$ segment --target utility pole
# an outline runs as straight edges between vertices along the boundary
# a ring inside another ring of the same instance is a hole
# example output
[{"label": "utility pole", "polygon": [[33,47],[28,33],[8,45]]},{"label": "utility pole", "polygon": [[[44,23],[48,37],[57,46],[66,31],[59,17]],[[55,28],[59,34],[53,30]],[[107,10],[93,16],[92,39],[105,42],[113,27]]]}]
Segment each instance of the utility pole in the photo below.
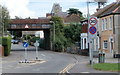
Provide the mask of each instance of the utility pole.
[{"label": "utility pole", "polygon": [[90,38],[89,29],[90,26],[89,21],[90,16],[89,9],[89,2],[90,4],[89,0],[87,0],[87,12],[88,24],[88,37],[89,49],[89,63],[92,64],[93,64],[93,53],[92,48],[93,46],[92,47],[93,41],[94,40]]},{"label": "utility pole", "polygon": [[55,50],[55,23],[52,21],[49,22],[53,24],[53,38],[52,49]]}]

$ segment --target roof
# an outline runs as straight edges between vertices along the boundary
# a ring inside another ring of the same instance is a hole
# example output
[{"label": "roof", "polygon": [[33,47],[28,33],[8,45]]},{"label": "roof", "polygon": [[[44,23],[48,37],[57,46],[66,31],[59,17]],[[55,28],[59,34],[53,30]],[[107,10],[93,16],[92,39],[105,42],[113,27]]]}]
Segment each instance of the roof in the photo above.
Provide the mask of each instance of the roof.
[{"label": "roof", "polygon": [[11,22],[11,24],[24,24],[28,23],[33,24],[40,24],[38,23],[45,24],[50,23],[50,19],[12,19]]},{"label": "roof", "polygon": [[68,15],[67,12],[59,12],[55,14],[57,15],[55,16],[58,16],[64,18]]},{"label": "roof", "polygon": [[120,3],[115,3],[112,7],[108,8],[105,12],[100,15],[101,17],[104,16],[112,14],[120,14]]},{"label": "roof", "polygon": [[64,22],[67,23],[79,23],[80,21],[80,16],[73,14],[72,15],[68,15],[65,19],[64,17]]},{"label": "roof", "polygon": [[116,4],[118,3],[114,2],[110,4],[103,8],[99,10],[91,16],[95,16],[98,17],[111,13],[111,11],[112,11],[116,8]]}]

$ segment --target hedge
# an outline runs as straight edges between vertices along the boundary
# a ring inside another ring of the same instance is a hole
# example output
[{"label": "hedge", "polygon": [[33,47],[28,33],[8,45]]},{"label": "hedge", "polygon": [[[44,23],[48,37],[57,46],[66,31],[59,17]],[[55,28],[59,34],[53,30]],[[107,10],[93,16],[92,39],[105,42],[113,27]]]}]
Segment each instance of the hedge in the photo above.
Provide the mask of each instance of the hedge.
[{"label": "hedge", "polygon": [[2,37],[0,37],[0,45],[2,45]]},{"label": "hedge", "polygon": [[11,37],[3,37],[2,40],[2,45],[4,48],[4,56],[8,56],[10,54],[11,46]]}]

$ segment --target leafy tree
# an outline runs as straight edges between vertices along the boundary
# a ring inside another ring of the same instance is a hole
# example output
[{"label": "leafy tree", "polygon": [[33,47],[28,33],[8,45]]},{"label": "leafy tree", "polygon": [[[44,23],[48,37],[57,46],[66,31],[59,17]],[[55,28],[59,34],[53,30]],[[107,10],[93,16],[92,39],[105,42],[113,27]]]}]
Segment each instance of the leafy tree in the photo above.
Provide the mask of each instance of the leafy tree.
[{"label": "leafy tree", "polygon": [[6,7],[0,5],[0,13],[1,17],[0,15],[1,23],[1,27],[3,32],[6,33],[7,33],[7,28],[9,24],[10,20],[9,12],[8,11]]},{"label": "leafy tree", "polygon": [[81,25],[79,24],[70,24],[70,26],[65,26],[64,32],[64,36],[69,40],[69,42],[74,44],[76,42],[80,41],[80,37],[81,29]]},{"label": "leafy tree", "polygon": [[79,12],[79,9],[71,8],[70,7],[68,11],[67,9],[69,15],[75,14],[80,16],[81,20],[84,19],[83,14],[80,10]]},{"label": "leafy tree", "polygon": [[55,28],[55,38],[54,45],[55,49],[54,47],[55,51],[61,51],[65,48],[67,40],[64,35],[64,25],[61,18],[59,17],[52,17],[52,19],[50,19],[54,22]]},{"label": "leafy tree", "polygon": [[52,17],[51,21],[52,20],[54,22],[55,26],[55,40],[54,44],[55,48],[55,51],[61,51],[69,46],[74,45],[72,44],[76,44],[74,43],[80,41],[80,39],[81,25],[79,24],[71,24],[68,26],[64,26],[64,25],[61,18],[59,17]]},{"label": "leafy tree", "polygon": [[70,8],[69,7],[68,14],[77,14],[75,15],[80,14],[78,15],[82,16],[82,12],[80,11],[78,10],[80,9]]}]

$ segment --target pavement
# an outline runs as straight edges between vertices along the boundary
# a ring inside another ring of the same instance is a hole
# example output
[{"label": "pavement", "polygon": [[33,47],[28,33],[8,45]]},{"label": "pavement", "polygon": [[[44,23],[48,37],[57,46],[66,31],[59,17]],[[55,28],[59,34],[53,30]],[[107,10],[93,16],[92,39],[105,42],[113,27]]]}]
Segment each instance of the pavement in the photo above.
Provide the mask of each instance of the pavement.
[{"label": "pavement", "polygon": [[[68,73],[119,73],[117,72],[105,71],[101,71],[93,69],[92,67],[93,66],[89,64],[89,59],[88,61],[89,57],[87,56],[82,56],[85,58],[83,59],[87,61],[85,63],[84,61],[82,62],[80,61],[80,57],[76,55],[75,57],[77,60],[76,65],[68,71],[70,72]],[[113,58],[110,54],[106,53],[105,58],[106,56],[105,61],[105,63],[119,63],[118,58]],[[93,58],[93,64],[94,64],[98,63],[98,58]]]}]

